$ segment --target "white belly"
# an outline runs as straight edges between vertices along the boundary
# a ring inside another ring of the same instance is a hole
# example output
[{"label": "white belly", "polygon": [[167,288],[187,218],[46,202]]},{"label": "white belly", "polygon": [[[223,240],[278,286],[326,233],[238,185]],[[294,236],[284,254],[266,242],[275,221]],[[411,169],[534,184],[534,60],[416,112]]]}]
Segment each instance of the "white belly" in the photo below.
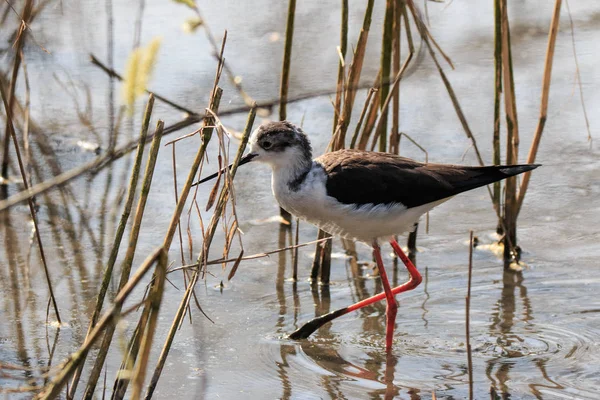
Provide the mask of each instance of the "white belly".
[{"label": "white belly", "polygon": [[275,173],[273,177],[273,192],[280,205],[290,213],[317,226],[321,229],[335,236],[363,241],[370,244],[373,240],[388,238],[394,235],[413,230],[420,217],[437,205],[442,203],[448,199],[445,199],[408,209],[402,204],[380,205],[367,204],[358,206],[339,203],[336,199],[327,195],[325,185],[325,177],[323,171],[317,170],[311,171],[298,191],[292,191],[284,180],[279,180]]}]

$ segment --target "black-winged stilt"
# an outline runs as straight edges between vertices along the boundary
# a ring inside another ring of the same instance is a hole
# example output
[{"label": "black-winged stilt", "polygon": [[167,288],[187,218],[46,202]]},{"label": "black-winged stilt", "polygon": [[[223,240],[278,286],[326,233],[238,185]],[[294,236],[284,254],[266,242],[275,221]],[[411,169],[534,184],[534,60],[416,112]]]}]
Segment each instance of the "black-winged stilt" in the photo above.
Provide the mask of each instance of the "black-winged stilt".
[{"label": "black-winged stilt", "polygon": [[[254,160],[269,164],[272,169],[272,187],[273,193],[280,206],[292,214],[313,224],[333,235],[365,242],[372,246],[377,265],[384,289],[383,293],[361,301],[355,304],[314,319],[290,335],[292,339],[305,338],[325,323],[347,313],[381,300],[387,299],[386,318],[386,348],[391,349],[397,306],[394,295],[413,289],[419,285],[422,279],[418,271],[394,239],[394,235],[413,230],[420,216],[459,193],[474,189],[534,169],[539,165],[488,166],[480,167],[420,163],[410,159],[386,153],[369,152],[349,149],[327,153],[313,160],[311,144],[306,135],[300,128],[287,121],[265,123],[254,131],[249,139],[250,152],[242,158],[240,165]],[[388,240],[395,252],[407,268],[410,278],[406,283],[391,289],[381,257],[379,244],[381,240]],[[201,183],[218,176],[214,174],[197,182]]]}]

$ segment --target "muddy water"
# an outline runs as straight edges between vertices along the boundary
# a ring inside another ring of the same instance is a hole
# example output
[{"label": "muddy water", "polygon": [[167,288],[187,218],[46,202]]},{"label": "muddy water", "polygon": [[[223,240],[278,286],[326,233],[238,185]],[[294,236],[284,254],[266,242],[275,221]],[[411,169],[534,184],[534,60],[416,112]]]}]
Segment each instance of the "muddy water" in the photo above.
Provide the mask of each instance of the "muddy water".
[{"label": "muddy water", "polygon": [[[484,189],[446,202],[431,213],[429,232],[419,229],[417,264],[426,279],[417,290],[401,295],[393,356],[384,355],[384,304],[342,318],[316,332],[309,340],[294,342],[284,337],[309,319],[382,291],[370,265],[354,266],[343,256],[340,244],[335,243],[331,286],[313,289],[308,282],[313,246],[299,250],[299,282],[291,283],[291,258],[287,254],[242,263],[234,280],[219,288],[229,271],[216,266],[197,290],[198,299],[214,324],[195,311],[178,332],[156,392],[157,398],[432,398],[464,399],[469,391],[465,337],[465,303],[469,230],[473,229],[484,245],[494,242],[495,217]],[[548,119],[538,159],[544,166],[535,172],[519,221],[519,237],[527,267],[523,273],[502,273],[501,260],[483,245],[474,252],[471,318],[474,398],[600,399],[599,291],[600,153],[596,144],[589,144],[579,98],[568,18],[564,9],[556,51]],[[131,161],[124,159],[96,176],[78,180],[68,188],[39,198],[40,228],[64,325],[57,331],[53,313],[45,325],[48,294],[36,247],[32,245],[27,206],[20,205],[1,215],[0,288],[0,361],[27,369],[0,376],[2,388],[44,383],[38,368],[57,364],[82,343],[120,211],[113,206],[123,191]],[[49,4],[32,25],[36,41],[51,51],[49,56],[30,41],[25,53],[31,85],[34,182],[94,158],[78,142],[98,143],[105,149],[108,139],[110,86],[105,75],[87,61],[90,52],[106,61],[107,23],[105,6],[92,1]],[[493,107],[492,10],[489,4],[454,2],[449,6],[431,3],[429,9],[433,34],[457,67],[447,71],[485,159],[490,160]],[[286,3],[260,2],[251,4],[199,4],[218,41],[224,28],[230,30],[226,56],[249,94],[262,101],[277,98]],[[179,27],[191,13],[171,3],[147,2],[143,15],[142,44],[159,34],[164,40],[151,87],[158,92],[196,111],[205,108],[215,66],[205,34],[184,35]],[[402,85],[402,129],[428,150],[430,161],[473,164],[477,163],[433,65],[425,57]],[[295,96],[333,87],[337,70],[338,2],[300,2],[297,13],[291,94]],[[522,153],[526,153],[535,127],[551,4],[510,4]],[[238,173],[238,207],[246,255],[277,248],[289,240],[274,223],[258,223],[278,212],[270,191],[268,169],[250,165]],[[579,65],[593,137],[599,137],[600,78],[596,72],[600,9],[594,0],[571,3]],[[162,241],[174,204],[170,148],[162,148],[134,266]],[[327,96],[291,104],[287,117],[298,124],[302,119],[317,153],[324,151],[331,130],[332,110]],[[114,1],[114,67],[121,72],[133,42],[137,4]],[[182,295],[183,277],[172,273],[161,312],[152,366]],[[383,2],[376,5],[364,77],[370,82],[376,74]],[[178,183],[183,182],[198,141],[177,148]],[[183,116],[157,101],[154,117],[173,124]],[[222,110],[241,105],[241,96],[226,82]],[[116,345],[109,358],[107,374],[109,390],[122,356]],[[350,41],[354,44],[364,9],[352,4]],[[117,331],[117,343],[124,344],[138,316],[133,314]],[[142,106],[139,102],[134,123],[123,123],[121,144],[137,130]],[[239,113],[223,120],[233,129],[241,130],[246,116]],[[315,239],[316,229],[304,223],[300,230],[301,242]],[[401,153],[421,160],[424,155],[405,140]],[[200,247],[197,222],[192,221],[194,255]],[[407,277],[401,265],[391,273],[396,284]],[[370,249],[358,244],[359,260],[370,261]],[[169,255],[175,263],[181,262],[177,239]],[[218,258],[223,237],[219,232],[212,255]],[[386,248],[385,264],[393,266],[390,249]],[[198,198],[205,203],[208,189],[202,189]],[[7,24],[17,24],[10,13]],[[190,250],[184,238],[186,260]],[[23,99],[23,84],[16,90]]]}]

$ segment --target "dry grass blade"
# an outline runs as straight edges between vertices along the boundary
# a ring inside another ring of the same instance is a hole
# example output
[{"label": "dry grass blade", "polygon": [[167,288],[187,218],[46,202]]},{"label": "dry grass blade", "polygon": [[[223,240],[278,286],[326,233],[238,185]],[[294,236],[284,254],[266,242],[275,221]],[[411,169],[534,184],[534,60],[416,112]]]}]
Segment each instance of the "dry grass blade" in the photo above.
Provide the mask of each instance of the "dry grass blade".
[{"label": "dry grass blade", "polygon": [[210,192],[205,210],[208,211],[211,209],[217,197],[219,190],[222,175],[221,171],[223,167],[221,161],[222,159],[220,154],[218,157],[218,168],[219,166],[218,173],[219,171],[216,182]]},{"label": "dry grass blade", "polygon": [[235,275],[240,264],[243,259],[244,250],[242,249],[238,257],[235,261],[228,275],[227,279],[228,281],[232,279]]},{"label": "dry grass blade", "polygon": [[62,389],[67,383],[67,381],[76,368],[84,361],[82,355],[87,353],[100,337],[103,330],[110,326],[114,326],[120,315],[120,311],[126,299],[141,280],[164,251],[162,247],[159,247],[150,254],[127,283],[118,293],[114,300],[113,306],[108,309],[99,321],[80,348],[69,356],[63,363],[60,368],[59,372],[46,386],[43,391],[36,396],[36,399],[54,399],[58,397]]},{"label": "dry grass blade", "polygon": [[[259,253],[247,256],[241,258],[241,261],[243,261],[267,257],[270,255],[279,253],[285,251],[292,250],[306,246],[314,244],[318,244],[330,239],[328,238],[323,238],[315,240],[296,245],[289,246],[267,252]],[[212,265],[216,265],[226,263],[237,262],[239,258],[233,258],[229,259],[221,259],[211,260],[204,263],[205,266]],[[170,273],[181,270],[190,269],[196,269],[201,264],[195,263],[175,268],[169,270],[168,273]]]},{"label": "dry grass blade", "polygon": [[[119,289],[123,288],[128,281],[136,250],[146,204],[148,199],[157,158],[160,147],[160,142],[164,123],[159,120],[156,129],[150,150],[141,188],[140,195],[130,234],[128,246],[122,265],[119,284]],[[93,398],[95,387],[100,377],[106,356],[110,347],[116,326],[112,326],[107,329],[99,351],[93,368],[90,375],[84,395],[84,398],[89,399]]]},{"label": "dry grass blade", "polygon": [[[95,308],[90,321],[86,337],[90,334],[96,323],[100,315],[112,276],[115,263],[117,259],[121,243],[134,202],[138,182],[143,158],[145,140],[148,130],[154,102],[154,96],[151,94],[148,99],[143,118],[138,147],[135,158],[128,187],[127,197],[121,217],[117,229],[111,250],[97,298]],[[70,397],[74,397],[83,365],[78,368],[71,382],[69,390]],[[82,357],[85,361],[87,354],[82,354]]]},{"label": "dry grass blade", "polygon": [[[556,0],[550,28],[548,36],[548,41],[543,78],[541,102],[539,119],[531,146],[527,158],[527,163],[531,164],[535,162],[536,157],[547,117],[552,68],[556,39],[558,31],[560,16],[560,12],[562,0]],[[531,171],[524,173],[518,196],[515,213],[515,219],[519,213],[527,190],[531,175]]]}]

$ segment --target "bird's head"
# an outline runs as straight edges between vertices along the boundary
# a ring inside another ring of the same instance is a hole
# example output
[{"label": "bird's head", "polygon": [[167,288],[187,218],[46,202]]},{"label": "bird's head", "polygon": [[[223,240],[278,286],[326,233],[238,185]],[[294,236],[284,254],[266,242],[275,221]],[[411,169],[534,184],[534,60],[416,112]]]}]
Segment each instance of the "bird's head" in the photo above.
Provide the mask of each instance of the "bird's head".
[{"label": "bird's head", "polygon": [[[303,170],[310,167],[312,163],[312,147],[305,133],[298,126],[286,121],[264,123],[254,130],[249,139],[250,152],[240,159],[239,166],[254,161],[263,162],[269,164],[275,171],[284,168],[289,169],[291,173],[298,170]],[[216,177],[219,173],[215,173],[200,180],[197,184],[205,182]],[[226,171],[225,167],[221,172]]]},{"label": "bird's head", "polygon": [[310,142],[304,132],[297,126],[287,121],[282,121],[278,122],[271,122],[263,124],[256,129],[252,134],[249,140],[250,152],[246,157],[252,157],[252,160],[266,163],[275,169],[286,166],[304,166],[312,162],[312,150]]}]

